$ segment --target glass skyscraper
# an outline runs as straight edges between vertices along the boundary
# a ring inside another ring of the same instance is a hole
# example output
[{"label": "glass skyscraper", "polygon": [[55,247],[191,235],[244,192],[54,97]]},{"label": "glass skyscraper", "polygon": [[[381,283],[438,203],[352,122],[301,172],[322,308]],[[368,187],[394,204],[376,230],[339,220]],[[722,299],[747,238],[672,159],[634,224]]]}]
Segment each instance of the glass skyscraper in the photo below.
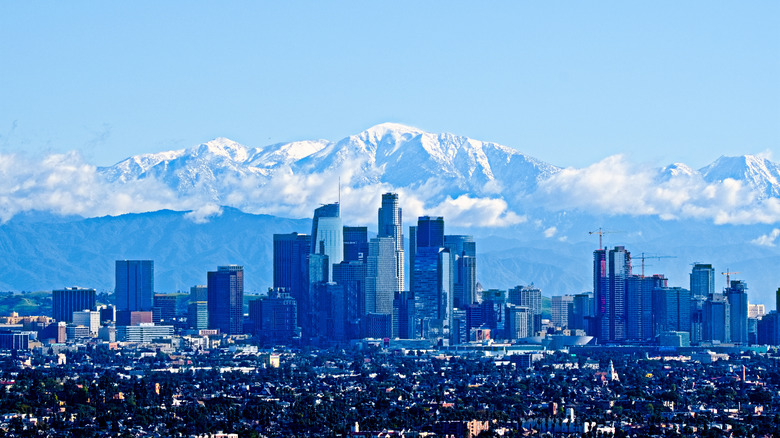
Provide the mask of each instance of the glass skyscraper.
[{"label": "glass skyscraper", "polygon": [[208,272],[208,308],[209,328],[218,329],[223,333],[228,335],[241,334],[243,330],[243,267],[236,265],[219,266],[216,271]]},{"label": "glass skyscraper", "polygon": [[711,264],[704,264],[696,263],[693,267],[690,276],[690,292],[692,297],[708,297],[714,293],[714,270]]},{"label": "glass skyscraper", "polygon": [[153,307],[154,281],[154,262],[151,260],[117,260],[115,268],[115,292],[117,307],[117,311],[152,311]]}]

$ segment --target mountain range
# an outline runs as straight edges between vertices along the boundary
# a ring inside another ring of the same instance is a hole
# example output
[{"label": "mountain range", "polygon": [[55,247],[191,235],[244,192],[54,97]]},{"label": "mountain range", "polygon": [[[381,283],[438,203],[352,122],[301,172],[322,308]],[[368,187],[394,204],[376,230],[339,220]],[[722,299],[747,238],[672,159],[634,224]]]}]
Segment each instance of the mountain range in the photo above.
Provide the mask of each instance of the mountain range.
[{"label": "mountain range", "polygon": [[658,169],[630,162],[626,156],[608,157],[585,168],[563,168],[535,159],[509,147],[450,134],[436,134],[388,122],[336,142],[318,140],[283,143],[254,148],[221,138],[186,149],[132,156],[110,167],[95,167],[74,156],[48,158],[42,163],[15,163],[12,157],[0,155],[0,172],[4,175],[0,248],[11,257],[3,258],[0,288],[11,290],[38,290],[79,284],[107,290],[113,287],[113,260],[121,258],[154,258],[159,291],[183,290],[204,281],[206,271],[224,263],[245,264],[249,290],[262,290],[271,285],[271,234],[310,230],[308,218],[318,204],[341,200],[345,224],[375,226],[381,192],[396,191],[401,195],[405,227],[424,214],[444,215],[449,233],[468,233],[478,236],[479,276],[485,288],[534,283],[548,295],[590,290],[590,254],[598,245],[590,232],[605,227],[605,245],[626,244],[637,259],[641,252],[678,256],[674,262],[648,259],[646,264],[670,277],[670,284],[686,286],[689,262],[712,262],[720,270],[740,270],[758,299],[770,298],[780,282],[773,273],[779,257],[774,241],[780,236],[780,166],[764,156],[721,157],[699,170],[678,162]]}]

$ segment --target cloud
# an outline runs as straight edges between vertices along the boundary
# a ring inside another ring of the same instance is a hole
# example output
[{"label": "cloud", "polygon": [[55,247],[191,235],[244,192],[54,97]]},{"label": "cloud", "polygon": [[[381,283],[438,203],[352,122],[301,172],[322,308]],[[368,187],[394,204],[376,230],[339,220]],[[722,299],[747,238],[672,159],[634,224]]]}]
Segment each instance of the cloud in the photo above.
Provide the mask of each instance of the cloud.
[{"label": "cloud", "polygon": [[757,237],[757,238],[751,241],[753,244],[761,246],[773,247],[775,246],[775,242],[780,235],[780,229],[774,228],[771,233]]},{"label": "cloud", "polygon": [[684,219],[697,219],[710,220],[717,224],[740,224],[773,223],[780,221],[780,201],[776,198],[760,199],[752,189],[741,182],[730,178],[715,182],[707,182],[699,175],[680,174],[664,175],[657,169],[630,163],[621,155],[615,155],[582,169],[567,168],[539,184],[539,191],[535,196],[536,202],[554,211],[574,209],[587,212],[616,215],[623,214],[636,216],[655,215],[665,220]]},{"label": "cloud", "polygon": [[554,236],[557,232],[557,227],[553,226],[544,230],[544,235],[546,238],[550,238]]},{"label": "cloud", "polygon": [[211,217],[217,216],[221,216],[223,211],[221,207],[213,203],[209,203],[204,205],[196,210],[193,210],[185,214],[184,217],[196,223],[202,224],[203,223],[207,223]]}]

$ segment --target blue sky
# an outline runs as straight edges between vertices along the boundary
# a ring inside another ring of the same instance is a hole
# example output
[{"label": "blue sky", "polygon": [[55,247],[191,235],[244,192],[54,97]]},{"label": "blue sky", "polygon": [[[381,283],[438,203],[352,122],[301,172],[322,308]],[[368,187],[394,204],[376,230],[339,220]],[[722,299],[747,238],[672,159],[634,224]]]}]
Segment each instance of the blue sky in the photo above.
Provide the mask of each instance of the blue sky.
[{"label": "blue sky", "polygon": [[293,140],[322,138],[336,140],[385,121],[404,123],[434,132],[449,132],[504,144],[556,165],[581,167],[621,152],[632,162],[664,165],[678,160],[699,168],[720,156],[777,151],[780,133],[780,3],[763,1],[741,3],[725,2],[193,2],[3,2],[0,7],[0,153],[24,151],[34,155],[78,149],[90,162],[106,166],[134,154],[184,148],[222,135],[252,147]]}]

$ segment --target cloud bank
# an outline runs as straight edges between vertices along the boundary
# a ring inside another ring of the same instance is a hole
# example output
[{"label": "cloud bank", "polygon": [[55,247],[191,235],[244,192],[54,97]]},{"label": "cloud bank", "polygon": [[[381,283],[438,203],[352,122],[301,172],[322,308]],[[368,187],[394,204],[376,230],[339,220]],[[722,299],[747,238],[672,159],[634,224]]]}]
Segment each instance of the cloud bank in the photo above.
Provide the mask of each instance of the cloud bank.
[{"label": "cloud bank", "polygon": [[[427,215],[444,216],[449,223],[467,227],[505,227],[529,221],[523,213],[529,206],[542,207],[551,212],[575,210],[594,214],[656,216],[667,220],[686,219],[706,220],[718,224],[772,224],[780,221],[780,199],[760,196],[747,184],[731,178],[707,183],[699,173],[667,172],[628,162],[623,155],[612,156],[583,169],[564,169],[539,182],[535,193],[521,196],[501,190],[499,181],[481,195],[454,190],[445,178],[432,177],[403,188],[366,178],[362,161],[344,161],[334,168],[319,172],[296,173],[287,165],[270,172],[226,171],[209,174],[209,180],[197,179],[186,185],[172,183],[152,174],[128,181],[111,179],[77,153],[47,155],[42,160],[16,154],[0,154],[0,220],[4,222],[21,212],[45,211],[63,215],[79,215],[87,217],[136,213],[166,209],[191,212],[186,216],[198,224],[221,213],[221,206],[235,207],[247,212],[290,217],[309,217],[319,204],[341,201],[345,223],[374,224],[382,193],[393,191],[399,193],[406,218]],[[752,243],[773,246],[780,230],[758,238]],[[549,226],[541,231],[546,238],[557,237],[557,227]]]}]

